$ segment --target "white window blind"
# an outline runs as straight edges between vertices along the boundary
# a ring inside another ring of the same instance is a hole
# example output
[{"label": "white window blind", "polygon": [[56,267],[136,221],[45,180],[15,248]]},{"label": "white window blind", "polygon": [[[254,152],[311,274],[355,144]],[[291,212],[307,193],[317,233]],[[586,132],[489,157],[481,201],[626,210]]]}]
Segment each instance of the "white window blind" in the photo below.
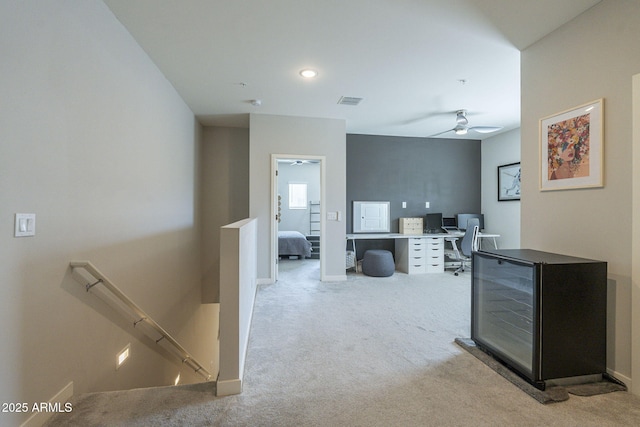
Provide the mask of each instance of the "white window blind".
[{"label": "white window blind", "polygon": [[307,183],[289,183],[289,209],[306,209],[308,204],[307,195]]}]

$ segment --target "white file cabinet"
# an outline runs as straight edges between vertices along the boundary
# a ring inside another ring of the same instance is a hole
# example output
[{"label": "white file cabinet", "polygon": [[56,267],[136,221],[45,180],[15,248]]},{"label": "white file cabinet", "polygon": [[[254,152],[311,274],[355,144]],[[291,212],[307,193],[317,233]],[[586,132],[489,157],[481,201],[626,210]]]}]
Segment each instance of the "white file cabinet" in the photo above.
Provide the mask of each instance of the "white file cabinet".
[{"label": "white file cabinet", "polygon": [[396,270],[410,274],[439,273],[444,272],[444,239],[441,237],[434,237],[425,236],[421,237],[400,238],[395,240]]},{"label": "white file cabinet", "polygon": [[444,272],[444,239],[439,237],[424,238],[426,247],[426,260],[425,265],[426,273],[440,273]]}]

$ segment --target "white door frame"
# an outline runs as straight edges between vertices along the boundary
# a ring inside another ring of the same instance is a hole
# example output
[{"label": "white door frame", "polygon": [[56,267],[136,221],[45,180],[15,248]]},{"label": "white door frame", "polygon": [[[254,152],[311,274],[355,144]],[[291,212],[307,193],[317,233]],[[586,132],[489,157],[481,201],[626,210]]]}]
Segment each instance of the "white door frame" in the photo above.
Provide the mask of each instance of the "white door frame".
[{"label": "white door frame", "polygon": [[297,154],[271,154],[271,218],[270,222],[272,257],[270,264],[270,276],[275,282],[278,278],[278,270],[277,266],[278,254],[278,242],[277,233],[278,229],[277,222],[277,211],[278,179],[277,175],[278,165],[278,160],[312,160],[319,161],[320,165],[320,270],[320,280],[323,282],[326,276],[325,267],[325,255],[326,209],[326,196],[325,192],[326,184],[326,174],[325,170],[326,156],[303,155]]}]

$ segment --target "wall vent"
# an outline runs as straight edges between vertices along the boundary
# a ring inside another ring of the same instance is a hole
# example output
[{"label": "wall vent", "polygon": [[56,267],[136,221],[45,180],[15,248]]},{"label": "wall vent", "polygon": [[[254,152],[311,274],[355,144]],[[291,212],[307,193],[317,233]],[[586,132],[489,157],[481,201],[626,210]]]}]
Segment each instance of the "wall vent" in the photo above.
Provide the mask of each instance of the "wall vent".
[{"label": "wall vent", "polygon": [[353,97],[343,96],[338,100],[338,104],[343,105],[357,106],[363,99],[364,98]]}]

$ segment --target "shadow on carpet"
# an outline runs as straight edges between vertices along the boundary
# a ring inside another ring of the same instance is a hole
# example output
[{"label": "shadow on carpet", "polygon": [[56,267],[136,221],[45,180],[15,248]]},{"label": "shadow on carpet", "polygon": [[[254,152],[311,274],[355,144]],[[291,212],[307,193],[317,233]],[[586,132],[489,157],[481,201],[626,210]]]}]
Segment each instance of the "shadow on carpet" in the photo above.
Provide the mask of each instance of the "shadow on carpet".
[{"label": "shadow on carpet", "polygon": [[539,390],[499,361],[476,346],[473,340],[466,338],[456,338],[454,342],[470,353],[506,379],[539,402],[544,404],[564,401],[569,399],[569,394],[573,394],[579,396],[589,396],[608,393],[616,391],[626,391],[627,389],[623,383],[608,375],[604,374],[601,381],[582,384],[568,385],[558,385],[547,387],[546,390]]}]

